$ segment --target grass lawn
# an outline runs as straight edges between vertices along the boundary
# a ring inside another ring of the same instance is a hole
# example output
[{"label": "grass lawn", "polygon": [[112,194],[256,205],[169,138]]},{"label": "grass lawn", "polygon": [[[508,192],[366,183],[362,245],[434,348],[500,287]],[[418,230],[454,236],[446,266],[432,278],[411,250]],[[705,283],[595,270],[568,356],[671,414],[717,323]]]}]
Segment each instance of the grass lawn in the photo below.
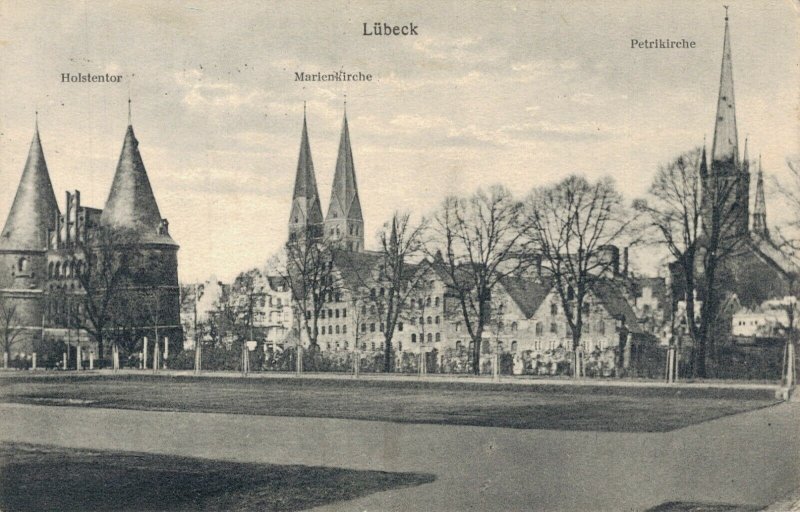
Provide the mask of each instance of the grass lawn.
[{"label": "grass lawn", "polygon": [[633,432],[664,432],[720,417],[777,403],[768,390],[644,388],[581,386],[521,386],[459,382],[455,383],[293,379],[223,379],[140,375],[142,376],[30,377],[0,379],[0,401],[52,405],[69,405],[145,410],[158,410],[355,419],[403,422],[504,427],[511,428]]},{"label": "grass lawn", "polygon": [[432,482],[435,477],[425,474],[360,471],[331,468],[234,463],[182,457],[136,453],[84,450],[16,444],[0,444],[0,510],[8,512],[25,510],[50,511],[145,511],[149,510],[190,511],[294,511],[356,498],[380,491]]}]

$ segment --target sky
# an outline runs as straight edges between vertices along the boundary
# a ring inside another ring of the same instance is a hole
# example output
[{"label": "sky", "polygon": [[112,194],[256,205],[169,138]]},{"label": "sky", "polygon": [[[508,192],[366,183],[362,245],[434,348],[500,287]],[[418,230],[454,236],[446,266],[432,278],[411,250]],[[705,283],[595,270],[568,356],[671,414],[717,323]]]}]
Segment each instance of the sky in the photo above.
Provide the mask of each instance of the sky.
[{"label": "sky", "polygon": [[[170,233],[179,244],[179,274],[187,282],[214,276],[227,281],[248,268],[262,266],[285,242],[302,125],[303,101],[307,102],[308,130],[323,210],[327,210],[345,99],[368,248],[377,246],[375,234],[396,209],[423,215],[434,211],[443,198],[501,182],[521,198],[536,186],[547,185],[573,173],[613,177],[628,201],[644,195],[659,165],[713,137],[725,14],[719,2],[551,2],[377,1],[300,2],[0,1],[0,216],[7,216],[27,155],[37,109],[41,137],[56,195],[63,209],[64,191],[79,189],[85,205],[101,208],[107,198],[127,124],[127,98],[131,96],[133,127],[162,215],[170,220]],[[729,1],[739,147],[749,135],[751,158],[760,153],[768,180],[768,220],[772,225],[788,221],[790,212],[780,202],[773,179],[787,182],[786,158],[800,153],[800,23],[798,2]],[[341,70],[372,74],[372,82],[295,82],[295,72],[328,73]],[[363,36],[364,23],[416,24],[417,36]],[[633,39],[694,40],[695,49],[630,49]],[[124,75],[122,83],[61,83],[62,72]],[[652,268],[652,261],[639,261],[639,268]]]}]

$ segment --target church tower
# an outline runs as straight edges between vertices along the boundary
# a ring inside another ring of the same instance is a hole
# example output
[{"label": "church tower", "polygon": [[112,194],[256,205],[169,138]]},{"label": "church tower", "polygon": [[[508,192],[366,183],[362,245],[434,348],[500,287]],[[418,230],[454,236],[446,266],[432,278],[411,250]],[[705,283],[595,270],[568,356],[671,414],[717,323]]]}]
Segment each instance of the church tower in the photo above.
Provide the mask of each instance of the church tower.
[{"label": "church tower", "polygon": [[4,307],[14,308],[12,326],[25,328],[16,348],[25,353],[31,349],[30,342],[41,332],[43,291],[47,273],[46,269],[47,261],[46,252],[48,233],[53,227],[59,213],[40,139],[37,121],[24,168],[13,203],[0,237],[0,296]]},{"label": "church tower", "polygon": [[763,173],[761,165],[761,158],[759,154],[757,182],[752,225],[752,232],[760,236],[765,239],[769,240],[769,232],[766,220],[766,204],[765,199]]},{"label": "church tower", "polygon": [[744,163],[739,160],[731,48],[728,17],[726,12],[720,82],[714,136],[711,154],[711,163],[703,181],[703,191],[704,213],[703,217],[704,229],[710,230],[713,222],[712,211],[715,207],[718,211],[718,219],[727,224],[721,227],[724,236],[742,236],[748,233],[749,207],[749,166],[745,149]]},{"label": "church tower", "polygon": [[289,241],[293,242],[307,236],[318,238],[322,236],[323,218],[308,136],[305,109],[304,105],[304,111],[302,132],[292,204],[289,221]]},{"label": "church tower", "polygon": [[340,243],[343,249],[360,252],[364,250],[364,225],[357,185],[347,118],[345,111],[330,201],[325,221],[325,228],[326,236]]}]

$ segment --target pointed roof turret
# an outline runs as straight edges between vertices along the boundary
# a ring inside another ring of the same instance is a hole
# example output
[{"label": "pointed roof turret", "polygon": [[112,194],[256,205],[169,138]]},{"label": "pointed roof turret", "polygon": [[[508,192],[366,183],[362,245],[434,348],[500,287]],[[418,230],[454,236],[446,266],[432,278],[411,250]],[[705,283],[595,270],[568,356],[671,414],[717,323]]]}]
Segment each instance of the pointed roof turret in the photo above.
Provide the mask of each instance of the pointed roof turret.
[{"label": "pointed roof turret", "polygon": [[726,8],[725,26],[719,90],[718,98],[717,113],[712,151],[712,162],[732,162],[738,169],[738,146],[735,107],[730,35],[727,12]]},{"label": "pointed roof turret", "polygon": [[753,214],[753,224],[752,231],[764,238],[769,238],[769,233],[766,221],[766,206],[764,188],[763,172],[761,165],[761,157],[759,154],[758,169],[758,174],[755,200]]},{"label": "pointed roof turret", "polygon": [[142,159],[138,147],[138,141],[135,136],[132,126],[128,124],[122,149],[109,195],[101,216],[101,223],[110,227],[130,230],[140,243],[155,243],[171,245],[177,245],[169,235],[164,224]]},{"label": "pointed roof turret", "polygon": [[358,192],[346,111],[343,118],[343,123],[331,195],[330,204],[326,220],[339,215],[349,220],[363,221],[362,212]]},{"label": "pointed roof turret", "polygon": [[54,228],[55,218],[59,211],[46,163],[39,135],[37,118],[35,130],[24,169],[17,190],[15,197],[0,238],[0,250],[44,250],[47,245],[48,229]]},{"label": "pointed roof turret", "polygon": [[309,225],[319,225],[323,224],[323,218],[310,147],[304,103],[304,113],[301,140],[294,189],[292,210],[290,214],[290,226]]},{"label": "pointed roof turret", "polygon": [[708,174],[708,170],[706,154],[706,150],[705,137],[704,138],[704,143],[702,148],[700,168],[700,174],[701,178],[705,178]]}]

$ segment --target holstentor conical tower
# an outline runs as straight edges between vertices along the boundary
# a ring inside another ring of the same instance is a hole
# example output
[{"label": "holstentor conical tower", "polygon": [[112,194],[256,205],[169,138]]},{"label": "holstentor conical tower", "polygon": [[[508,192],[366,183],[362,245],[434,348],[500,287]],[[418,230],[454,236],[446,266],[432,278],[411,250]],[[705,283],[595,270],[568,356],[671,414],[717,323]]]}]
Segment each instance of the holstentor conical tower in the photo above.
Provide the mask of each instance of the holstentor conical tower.
[{"label": "holstentor conical tower", "polygon": [[33,137],[17,191],[0,237],[0,301],[10,330],[14,330],[14,345],[9,352],[31,352],[35,341],[41,339],[43,316],[43,297],[46,280],[46,256],[48,232],[52,229],[59,212],[41,142],[37,120]]}]

